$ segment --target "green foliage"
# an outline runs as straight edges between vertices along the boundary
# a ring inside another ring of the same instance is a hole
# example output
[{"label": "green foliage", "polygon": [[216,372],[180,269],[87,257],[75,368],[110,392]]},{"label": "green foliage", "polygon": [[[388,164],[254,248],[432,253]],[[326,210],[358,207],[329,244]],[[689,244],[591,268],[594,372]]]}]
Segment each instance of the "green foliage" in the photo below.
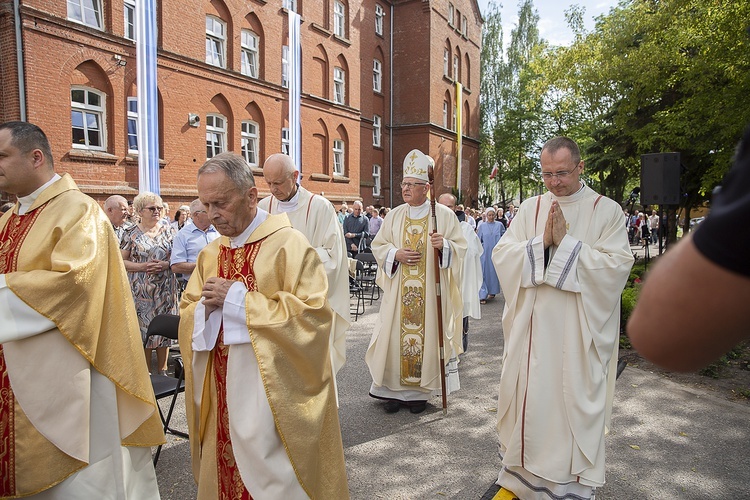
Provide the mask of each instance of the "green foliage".
[{"label": "green foliage", "polygon": [[621,308],[621,312],[623,323],[624,325],[626,323],[635,306],[637,302],[640,291],[640,287],[637,285],[633,286],[628,286],[624,289],[622,293]]},{"label": "green foliage", "polygon": [[619,338],[619,345],[620,349],[632,349],[632,345],[630,341],[628,336],[625,334],[621,334]]},{"label": "green foliage", "polygon": [[720,359],[713,363],[700,370],[699,369],[699,374],[705,376],[716,379],[720,378],[721,375],[724,368],[729,365],[729,361],[727,356],[722,356]]}]

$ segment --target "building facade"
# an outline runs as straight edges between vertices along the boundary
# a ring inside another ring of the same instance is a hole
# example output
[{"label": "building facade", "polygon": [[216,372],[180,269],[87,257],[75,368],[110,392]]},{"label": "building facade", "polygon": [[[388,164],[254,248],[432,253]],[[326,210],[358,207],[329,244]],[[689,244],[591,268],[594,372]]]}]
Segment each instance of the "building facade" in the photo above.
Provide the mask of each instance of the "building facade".
[{"label": "building facade", "polygon": [[[253,168],[261,195],[269,193],[262,177],[262,161],[270,154],[289,149],[288,11],[301,14],[301,181],[304,187],[337,203],[357,199],[380,207],[400,204],[401,167],[405,153],[417,147],[436,158],[436,191],[440,193],[456,189],[459,170],[463,199],[476,200],[478,180],[479,120],[479,76],[482,20],[475,0],[157,0],[157,69],[160,176],[161,194],[166,201],[184,203],[196,197],[195,174],[206,159],[224,150],[242,154]],[[100,201],[115,193],[131,199],[138,191],[138,152],[135,23],[135,0],[0,0],[0,121],[25,119],[42,127],[50,138],[57,172],[69,172],[82,190]],[[458,150],[458,121],[462,148]]]}]

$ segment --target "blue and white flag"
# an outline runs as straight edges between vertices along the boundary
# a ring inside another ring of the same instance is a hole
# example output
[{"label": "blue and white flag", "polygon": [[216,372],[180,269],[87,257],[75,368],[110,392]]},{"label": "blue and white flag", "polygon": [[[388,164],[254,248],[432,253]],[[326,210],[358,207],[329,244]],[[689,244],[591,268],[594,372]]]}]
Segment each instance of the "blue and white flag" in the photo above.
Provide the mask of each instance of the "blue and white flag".
[{"label": "blue and white flag", "polygon": [[289,115],[288,119],[289,127],[289,152],[297,170],[300,174],[298,178],[300,182],[302,178],[301,173],[301,128],[300,107],[301,85],[301,48],[300,33],[301,17],[296,13],[289,10],[289,59],[288,63],[289,67],[288,80],[289,102]]},{"label": "blue and white flag", "polygon": [[159,125],[157,87],[156,0],[139,0],[135,2],[136,8],[135,26],[136,30],[137,109],[138,119],[138,153],[139,175],[139,192],[149,191],[160,194],[158,129]]}]

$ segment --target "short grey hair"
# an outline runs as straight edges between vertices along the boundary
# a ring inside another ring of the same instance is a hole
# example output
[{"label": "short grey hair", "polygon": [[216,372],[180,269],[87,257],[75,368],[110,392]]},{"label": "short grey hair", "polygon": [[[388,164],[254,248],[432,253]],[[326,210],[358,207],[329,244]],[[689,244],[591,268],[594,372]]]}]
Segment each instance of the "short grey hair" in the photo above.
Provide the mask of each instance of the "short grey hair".
[{"label": "short grey hair", "polygon": [[547,141],[543,146],[541,152],[548,151],[551,155],[562,149],[568,149],[571,155],[573,161],[576,166],[580,163],[581,159],[580,149],[575,141],[568,137],[562,136],[558,136]]},{"label": "short grey hair", "polygon": [[225,152],[217,155],[206,161],[198,170],[198,177],[206,173],[223,172],[232,182],[237,188],[244,191],[256,186],[252,171],[249,165],[242,156],[232,152]]},{"label": "short grey hair", "polygon": [[206,210],[205,205],[199,200],[201,199],[196,199],[191,202],[189,206],[191,213],[194,213],[200,210]]},{"label": "short grey hair", "polygon": [[115,208],[120,203],[125,203],[127,206],[127,200],[123,196],[117,195],[113,195],[105,200],[104,205],[105,210],[111,208]]}]

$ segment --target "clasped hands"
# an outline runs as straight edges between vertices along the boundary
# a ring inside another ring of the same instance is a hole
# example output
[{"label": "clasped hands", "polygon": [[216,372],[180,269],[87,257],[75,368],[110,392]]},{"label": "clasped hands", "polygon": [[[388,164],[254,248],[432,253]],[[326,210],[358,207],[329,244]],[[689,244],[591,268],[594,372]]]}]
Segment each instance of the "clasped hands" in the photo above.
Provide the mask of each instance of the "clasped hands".
[{"label": "clasped hands", "polygon": [[544,247],[546,249],[552,245],[559,246],[562,240],[567,233],[567,223],[561,208],[556,200],[553,200],[548,215],[543,237]]},{"label": "clasped hands", "polygon": [[168,262],[155,259],[144,263],[146,264],[145,268],[145,272],[149,274],[156,274],[165,271],[170,267]]},{"label": "clasped hands", "polygon": [[[414,265],[418,264],[423,255],[418,251],[405,248],[396,250],[395,260],[406,265]],[[430,236],[430,243],[433,248],[440,250],[442,250],[444,245],[444,239],[442,233],[433,232]]]},{"label": "clasped hands", "polygon": [[231,287],[236,281],[226,279],[217,277],[211,277],[205,281],[201,295],[203,299],[203,304],[206,309],[206,317],[216,309],[223,308],[224,302],[228,292]]}]

